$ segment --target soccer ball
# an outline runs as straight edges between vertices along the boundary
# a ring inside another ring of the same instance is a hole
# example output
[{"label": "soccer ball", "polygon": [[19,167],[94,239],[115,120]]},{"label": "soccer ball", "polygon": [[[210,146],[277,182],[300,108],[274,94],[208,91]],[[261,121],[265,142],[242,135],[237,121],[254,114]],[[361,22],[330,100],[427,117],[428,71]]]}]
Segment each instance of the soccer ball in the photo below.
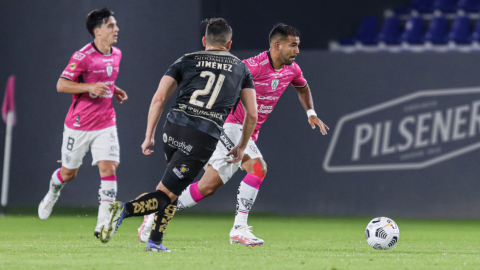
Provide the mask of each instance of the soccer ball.
[{"label": "soccer ball", "polygon": [[400,235],[398,225],[391,219],[387,217],[377,217],[370,221],[367,226],[365,233],[367,243],[375,249],[381,249],[385,250],[394,247],[397,243]]}]

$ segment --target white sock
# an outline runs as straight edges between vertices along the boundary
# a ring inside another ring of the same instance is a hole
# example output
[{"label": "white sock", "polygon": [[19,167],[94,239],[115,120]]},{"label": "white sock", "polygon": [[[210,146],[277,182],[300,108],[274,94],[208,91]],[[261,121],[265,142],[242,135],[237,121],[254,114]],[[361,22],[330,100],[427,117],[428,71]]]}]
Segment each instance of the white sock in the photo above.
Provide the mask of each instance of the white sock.
[{"label": "white sock", "polygon": [[50,184],[49,192],[55,194],[59,194],[64,185],[66,184],[61,177],[60,173],[60,169],[57,169],[52,175],[51,179]]},{"label": "white sock", "polygon": [[108,177],[102,177],[101,185],[99,191],[99,206],[97,219],[97,223],[95,231],[99,232],[102,225],[105,225],[108,219],[109,214],[109,210],[111,203],[115,202],[116,198],[117,189],[117,185],[116,176],[112,176]]},{"label": "white sock", "polygon": [[257,196],[259,187],[263,179],[255,175],[251,174],[247,174],[243,180],[240,184],[237,195],[237,201],[236,214],[234,223],[234,227],[241,226],[247,226],[248,215],[254,203]]},{"label": "white sock", "polygon": [[193,206],[197,204],[204,198],[201,194],[198,189],[198,182],[195,182],[187,187],[178,198],[177,211],[176,209],[177,212]]}]

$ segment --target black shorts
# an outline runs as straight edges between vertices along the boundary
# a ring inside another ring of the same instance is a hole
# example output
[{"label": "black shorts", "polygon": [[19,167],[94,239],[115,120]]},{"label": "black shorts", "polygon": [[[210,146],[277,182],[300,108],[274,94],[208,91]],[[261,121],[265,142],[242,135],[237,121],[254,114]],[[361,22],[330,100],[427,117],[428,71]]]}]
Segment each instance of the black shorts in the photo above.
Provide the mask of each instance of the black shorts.
[{"label": "black shorts", "polygon": [[198,130],[185,127],[174,124],[167,120],[163,129],[163,135],[164,151],[168,162],[166,171],[163,177],[162,182],[167,189],[176,195],[180,195],[183,191],[196,177],[210,158],[215,150],[218,140],[210,135]]}]

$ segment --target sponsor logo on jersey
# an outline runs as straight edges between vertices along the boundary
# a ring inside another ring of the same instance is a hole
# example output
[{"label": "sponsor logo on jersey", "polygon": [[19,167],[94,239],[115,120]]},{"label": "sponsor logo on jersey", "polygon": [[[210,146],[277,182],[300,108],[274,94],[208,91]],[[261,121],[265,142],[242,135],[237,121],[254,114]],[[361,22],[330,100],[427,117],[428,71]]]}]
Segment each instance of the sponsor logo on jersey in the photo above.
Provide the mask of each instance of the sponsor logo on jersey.
[{"label": "sponsor logo on jersey", "polygon": [[277,96],[258,96],[257,98],[260,100],[277,100],[280,98]]},{"label": "sponsor logo on jersey", "polygon": [[74,70],[76,68],[76,64],[75,63],[71,63],[69,67],[71,69],[69,70]]},{"label": "sponsor logo on jersey", "polygon": [[184,177],[184,176],[175,166],[172,170],[176,175],[179,179],[183,179]]},{"label": "sponsor logo on jersey", "polygon": [[260,105],[258,109],[258,113],[270,114],[273,110],[273,105],[268,106],[263,104],[261,105]]},{"label": "sponsor logo on jersey", "polygon": [[259,63],[261,64],[259,65],[263,65],[262,66],[268,63],[269,63],[269,59],[267,59],[265,60]]},{"label": "sponsor logo on jersey", "polygon": [[168,145],[174,148],[176,148],[185,153],[188,154],[190,153],[193,147],[192,145],[188,145],[184,142],[180,142],[175,140],[176,139],[168,135],[168,139],[167,141]]},{"label": "sponsor logo on jersey", "polygon": [[278,86],[279,82],[280,81],[276,78],[272,80],[271,83],[271,87],[272,91],[275,91]]},{"label": "sponsor logo on jersey", "polygon": [[110,77],[113,71],[113,67],[111,65],[107,65],[106,68],[107,75]]},{"label": "sponsor logo on jersey", "polygon": [[459,88],[455,89],[445,89],[420,91],[379,104],[341,117],[338,122],[324,160],[323,166],[326,171],[333,172],[376,171],[422,169],[460,156],[476,150],[480,149],[480,88]]},{"label": "sponsor logo on jersey", "polygon": [[163,136],[163,142],[166,143],[167,143],[168,139],[168,137],[166,133],[164,133]]},{"label": "sponsor logo on jersey", "polygon": [[250,58],[246,60],[249,65],[252,66],[258,66],[258,65],[253,58]]},{"label": "sponsor logo on jersey", "polygon": [[253,83],[257,85],[267,86],[270,84],[267,83],[257,82]]},{"label": "sponsor logo on jersey", "polygon": [[110,59],[103,59],[103,62],[112,62],[115,60],[112,58],[108,58]]},{"label": "sponsor logo on jersey", "polygon": [[119,151],[118,146],[114,145],[110,146],[110,151],[113,152],[118,152]]},{"label": "sponsor logo on jersey", "polygon": [[189,169],[186,165],[182,164],[180,170],[181,173],[184,173],[189,171]]},{"label": "sponsor logo on jersey", "polygon": [[94,52],[95,50],[95,48],[92,48],[84,53],[89,54],[90,54]]},{"label": "sponsor logo on jersey", "polygon": [[80,61],[85,58],[85,54],[78,52],[76,52],[73,57],[73,59],[79,60]]},{"label": "sponsor logo on jersey", "polygon": [[105,70],[93,70],[93,73],[101,73],[105,72]]},{"label": "sponsor logo on jersey", "polygon": [[74,76],[74,73],[70,73],[66,71],[64,71],[63,70],[62,75],[66,75],[72,77]]}]

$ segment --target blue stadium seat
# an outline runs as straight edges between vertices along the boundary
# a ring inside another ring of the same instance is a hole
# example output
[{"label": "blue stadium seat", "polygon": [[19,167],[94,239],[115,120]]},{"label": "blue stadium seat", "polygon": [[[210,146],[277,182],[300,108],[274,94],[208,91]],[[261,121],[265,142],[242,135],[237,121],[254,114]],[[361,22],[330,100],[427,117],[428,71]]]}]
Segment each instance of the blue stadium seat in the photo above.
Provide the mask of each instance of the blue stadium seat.
[{"label": "blue stadium seat", "polygon": [[480,8],[480,5],[479,0],[459,0],[457,4],[458,9],[464,10],[466,12],[475,13],[479,12]]},{"label": "blue stadium seat", "polygon": [[396,45],[400,44],[400,33],[399,29],[400,23],[398,18],[396,17],[387,17],[384,22],[383,26],[378,36],[379,41],[381,41],[388,45]]},{"label": "blue stadium seat", "polygon": [[408,21],[404,32],[401,37],[402,41],[406,42],[410,44],[423,44],[424,42],[423,27],[423,19],[419,17],[411,17]]},{"label": "blue stadium seat", "polygon": [[378,31],[377,33],[378,25],[378,21],[376,17],[370,16],[368,16],[363,19],[359,29],[355,37],[355,39],[363,44],[368,45],[373,45],[377,44],[378,40],[377,39]]},{"label": "blue stadium seat", "polygon": [[398,15],[403,15],[408,14],[412,11],[414,10],[422,14],[426,13],[430,13],[433,12],[433,4],[434,0],[412,0],[412,1],[409,6],[395,9],[395,13]]},{"label": "blue stadium seat", "polygon": [[425,35],[425,40],[431,42],[431,43],[436,45],[447,44],[447,33],[446,29],[447,23],[445,18],[440,16],[438,17],[434,17],[431,21],[428,29]]},{"label": "blue stadium seat", "polygon": [[473,41],[480,42],[480,19],[478,19],[476,24],[474,30],[473,30],[471,38]]},{"label": "blue stadium seat", "polygon": [[356,34],[353,38],[345,38],[338,41],[342,45],[354,45],[357,41],[365,45],[376,45],[378,41],[377,40],[377,35],[378,21],[376,17],[370,16],[366,16],[362,21],[360,25],[359,29]]},{"label": "blue stadium seat", "polygon": [[457,9],[457,1],[455,0],[436,0],[433,5],[434,9],[442,11],[444,13],[455,13]]},{"label": "blue stadium seat", "polygon": [[451,30],[448,35],[448,40],[453,41],[457,44],[470,44],[471,42],[470,27],[470,20],[468,17],[464,16],[458,16],[454,21]]}]

